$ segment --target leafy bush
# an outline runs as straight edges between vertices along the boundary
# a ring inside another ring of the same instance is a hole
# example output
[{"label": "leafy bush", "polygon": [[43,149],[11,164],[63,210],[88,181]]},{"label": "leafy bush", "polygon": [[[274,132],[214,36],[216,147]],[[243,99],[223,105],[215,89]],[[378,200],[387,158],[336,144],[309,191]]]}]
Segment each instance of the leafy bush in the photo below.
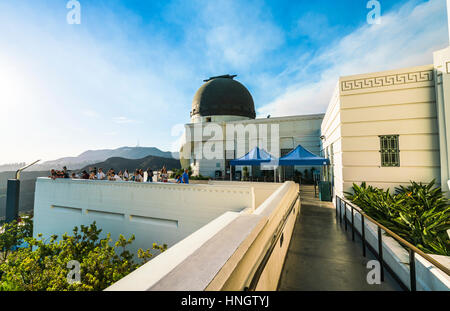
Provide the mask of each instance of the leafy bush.
[{"label": "leafy bush", "polygon": [[208,176],[204,176],[200,174],[197,176],[190,176],[189,178],[192,180],[208,180],[212,178]]},{"label": "leafy bush", "polygon": [[[188,170],[188,175],[190,180],[209,180],[210,178],[210,177],[199,174],[198,176],[193,176],[192,173],[191,167],[189,167]],[[173,169],[170,178],[176,178],[177,175],[182,176],[184,172],[184,169]]]},{"label": "leafy bush", "polygon": [[[77,226],[73,230],[73,236],[64,234],[61,240],[57,241],[57,235],[52,236],[48,242],[35,239],[30,236],[22,238],[29,244],[14,251],[10,251],[4,260],[0,262],[0,270],[2,274],[0,278],[0,290],[25,290],[44,291],[75,290],[79,291],[90,290],[102,290],[119,280],[149,260],[152,255],[149,250],[144,251],[139,249],[138,256],[141,260],[140,264],[134,261],[134,255],[125,249],[134,239],[134,234],[130,239],[126,239],[121,235],[114,245],[109,245],[112,241],[109,232],[106,237],[100,240],[99,236],[102,230],[97,228],[95,222],[89,226],[80,226],[80,231]],[[68,282],[68,276],[69,270],[66,265],[73,260],[80,262],[80,282]],[[167,248],[166,244],[161,246],[154,243],[152,248],[162,252]],[[1,234],[0,240],[4,240]],[[8,238],[4,241],[12,240]],[[12,244],[8,242],[4,245]]]},{"label": "leafy bush", "polygon": [[177,175],[181,175],[180,176],[183,174],[184,170],[182,169],[178,169],[174,168],[173,170],[172,168],[172,172],[169,177],[172,178],[176,178]]},{"label": "leafy bush", "polygon": [[8,254],[24,243],[24,239],[32,236],[33,228],[33,223],[32,219],[27,216],[19,219],[19,221],[15,220],[11,222],[3,224],[0,228],[0,263],[7,259]]},{"label": "leafy bush", "polygon": [[402,186],[395,188],[395,194],[392,195],[388,190],[384,190],[369,186],[364,182],[360,186],[353,184],[353,193],[346,192],[347,198],[360,207],[368,215],[400,236],[423,251],[429,253],[450,256],[450,240],[446,231],[450,229],[450,207],[449,202],[443,194],[440,187],[434,187],[435,182],[434,179],[431,183],[425,184],[413,182],[407,187]]}]

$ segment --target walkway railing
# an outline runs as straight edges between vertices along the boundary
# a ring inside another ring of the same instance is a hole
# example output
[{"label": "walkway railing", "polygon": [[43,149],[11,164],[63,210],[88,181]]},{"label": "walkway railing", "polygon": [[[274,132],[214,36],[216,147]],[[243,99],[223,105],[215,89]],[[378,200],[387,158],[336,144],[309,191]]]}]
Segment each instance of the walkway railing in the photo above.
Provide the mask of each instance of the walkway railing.
[{"label": "walkway railing", "polygon": [[[381,281],[384,281],[383,256],[382,229],[388,235],[407,248],[409,252],[410,276],[410,291],[416,291],[416,280],[415,257],[416,253],[432,264],[437,268],[449,276],[450,276],[450,270],[429,255],[425,253],[390,230],[366,214],[361,208],[344,198],[342,198],[336,195],[336,218],[339,218],[340,223],[344,220],[345,230],[347,231],[348,218],[347,217],[347,204],[351,209],[351,217],[352,239],[354,242],[355,238],[355,228],[354,219],[355,211],[361,215],[361,234],[363,252],[363,256],[366,257],[366,245],[371,246],[366,242],[365,233],[365,218],[377,226],[378,236],[378,252],[376,255],[380,263],[381,271]],[[342,208],[344,208],[344,215],[342,215]],[[400,280],[400,279],[397,275],[397,279]]]},{"label": "walkway railing", "polygon": [[260,257],[258,261],[260,262],[252,277],[250,279],[250,284],[244,288],[244,291],[255,291],[261,276],[278,242],[278,240],[283,239],[283,232],[286,225],[289,219],[289,217],[292,213],[295,207],[295,205],[300,198],[300,192],[298,192],[296,197],[291,203],[288,209],[285,213],[282,219],[278,225],[276,230],[273,235],[269,245],[266,251]]}]

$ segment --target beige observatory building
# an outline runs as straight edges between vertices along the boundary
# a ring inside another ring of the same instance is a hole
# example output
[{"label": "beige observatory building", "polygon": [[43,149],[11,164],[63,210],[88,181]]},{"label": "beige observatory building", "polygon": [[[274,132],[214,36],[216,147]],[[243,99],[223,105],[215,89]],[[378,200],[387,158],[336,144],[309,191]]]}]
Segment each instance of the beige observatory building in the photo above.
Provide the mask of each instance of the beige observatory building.
[{"label": "beige observatory building", "polygon": [[450,47],[434,53],[434,64],[372,73],[341,77],[332,96],[321,127],[323,151],[326,157],[330,158],[331,165],[326,172],[326,178],[333,182],[336,194],[341,194],[351,188],[352,184],[364,181],[374,186],[392,190],[399,185],[406,185],[411,181],[427,183],[434,179],[441,185],[444,191],[449,191],[449,145],[448,141],[450,116]]},{"label": "beige observatory building", "polygon": [[[449,191],[450,181],[449,145],[450,101],[450,47],[434,53],[434,64],[340,77],[325,114],[291,116],[256,119],[253,98],[244,86],[229,75],[209,78],[200,88],[193,99],[190,123],[186,124],[186,130],[193,133],[197,127],[203,135],[192,135],[186,138],[189,153],[183,165],[190,165],[194,174],[229,179],[230,170],[229,161],[244,155],[254,146],[261,146],[275,156],[283,156],[300,144],[313,153],[330,159],[331,165],[323,169],[323,178],[332,182],[334,193],[341,195],[350,190],[353,183],[365,182],[381,188],[394,190],[398,185],[407,185],[411,181],[428,183],[434,179],[445,191]],[[226,135],[231,125],[249,126],[253,125],[258,134],[252,136],[246,130],[244,135]],[[201,151],[209,141],[221,146],[219,155],[214,158],[205,158]],[[292,178],[294,170],[304,171],[305,167],[286,167],[279,171],[279,179]],[[273,176],[273,173],[261,171],[256,167],[248,167],[253,176]],[[234,179],[240,179],[243,167],[238,167],[232,171]],[[277,135],[260,131],[273,126],[279,127]],[[221,128],[218,136],[206,127]],[[265,142],[263,136],[272,138]]]},{"label": "beige observatory building", "polygon": [[[321,150],[320,129],[324,114],[290,116],[273,118],[269,117],[256,119],[254,100],[246,87],[234,79],[236,75],[224,75],[206,79],[194,96],[190,116],[192,121],[185,125],[186,131],[190,136],[185,138],[183,167],[190,165],[194,175],[209,176],[213,178],[221,178],[230,179],[230,161],[243,156],[255,146],[262,147],[276,157],[285,155],[300,144],[315,154],[319,155]],[[259,166],[248,166],[249,174],[253,177],[262,180],[270,180],[273,176],[273,171],[261,170]],[[312,167],[288,167],[278,171],[278,178],[285,179],[292,178],[295,168],[301,172]],[[215,153],[214,157],[209,157],[203,152],[208,143],[213,142],[220,151]],[[241,179],[243,167],[232,168],[233,179]],[[235,133],[229,133],[231,128]]]}]

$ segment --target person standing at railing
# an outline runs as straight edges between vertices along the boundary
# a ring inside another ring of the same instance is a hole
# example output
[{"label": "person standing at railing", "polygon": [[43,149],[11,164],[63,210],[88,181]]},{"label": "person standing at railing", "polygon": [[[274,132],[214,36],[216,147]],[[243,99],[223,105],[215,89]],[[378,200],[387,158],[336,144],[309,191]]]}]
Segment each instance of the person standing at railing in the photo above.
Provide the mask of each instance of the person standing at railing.
[{"label": "person standing at railing", "polygon": [[100,169],[99,167],[98,172],[96,176],[98,180],[104,180],[106,178],[106,174],[103,171],[101,167]]},{"label": "person standing at railing", "polygon": [[141,175],[140,176],[140,171],[138,170],[136,170],[134,174],[134,181],[137,182],[142,182],[142,178],[143,179]]},{"label": "person standing at railing", "polygon": [[93,171],[94,175],[97,175],[97,169],[98,168],[94,167],[91,169],[90,167],[90,173],[92,173]]},{"label": "person standing at railing", "polygon": [[188,169],[185,169],[183,174],[182,175],[182,182],[186,184],[189,184],[189,180]]},{"label": "person standing at railing", "polygon": [[147,178],[146,182],[152,182],[153,180],[153,172],[149,167],[147,170]]},{"label": "person standing at railing", "polygon": [[167,182],[168,179],[167,170],[165,166],[163,166],[163,169],[162,167],[160,175],[161,177],[161,182]]},{"label": "person standing at railing", "polygon": [[69,178],[69,173],[66,166],[64,166],[63,169],[62,174],[64,179],[65,178]]},{"label": "person standing at railing", "polygon": [[181,176],[182,175],[176,175],[175,179],[176,181],[176,183],[183,183]]},{"label": "person standing at railing", "polygon": [[89,176],[90,181],[91,180],[95,180],[96,178],[95,172],[93,171],[92,171]]},{"label": "person standing at railing", "polygon": [[114,173],[113,180],[116,181],[121,181],[122,180],[120,176],[116,173]]}]

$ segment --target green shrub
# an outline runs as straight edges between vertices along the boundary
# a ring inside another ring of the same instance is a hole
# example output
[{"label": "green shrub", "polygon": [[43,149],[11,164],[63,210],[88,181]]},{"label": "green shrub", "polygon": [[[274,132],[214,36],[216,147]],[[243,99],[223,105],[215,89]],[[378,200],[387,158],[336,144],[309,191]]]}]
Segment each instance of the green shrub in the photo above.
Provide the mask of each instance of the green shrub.
[{"label": "green shrub", "polygon": [[21,219],[20,223],[16,220],[8,223],[4,223],[0,228],[0,263],[4,261],[7,257],[16,247],[21,245],[24,243],[24,239],[32,236],[33,228],[33,223],[32,219],[26,216]]},{"label": "green shrub", "polygon": [[198,176],[190,176],[189,178],[192,180],[208,180],[212,178],[210,177],[201,175],[200,173]]},{"label": "green shrub", "polygon": [[[80,230],[75,226],[72,237],[64,233],[61,240],[57,241],[57,236],[52,236],[49,241],[38,240],[30,236],[24,238],[28,245],[17,250],[10,251],[5,260],[0,263],[0,270],[2,274],[0,278],[0,290],[16,290],[49,291],[72,290],[82,291],[87,290],[102,290],[116,282],[149,260],[152,255],[149,250],[144,251],[140,248],[137,257],[141,259],[140,263],[134,262],[134,255],[125,249],[134,239],[134,235],[129,239],[125,239],[121,234],[118,241],[110,245],[112,241],[109,232],[106,237],[100,240],[99,236],[102,230],[97,228],[95,222],[88,227],[82,225]],[[67,279],[69,271],[67,265],[72,259],[80,262],[80,282],[69,283]],[[168,247],[165,245],[161,246],[154,243],[152,248],[162,252]]]},{"label": "green shrub", "polygon": [[369,186],[364,182],[360,186],[353,184],[353,193],[346,192],[347,198],[360,207],[368,215],[400,236],[423,251],[429,253],[450,256],[450,240],[446,231],[450,228],[450,209],[449,202],[442,192],[440,187],[435,187],[434,179],[431,183],[425,184],[413,182],[407,187],[401,186],[396,188],[394,194],[390,194],[389,190],[384,190]]}]

